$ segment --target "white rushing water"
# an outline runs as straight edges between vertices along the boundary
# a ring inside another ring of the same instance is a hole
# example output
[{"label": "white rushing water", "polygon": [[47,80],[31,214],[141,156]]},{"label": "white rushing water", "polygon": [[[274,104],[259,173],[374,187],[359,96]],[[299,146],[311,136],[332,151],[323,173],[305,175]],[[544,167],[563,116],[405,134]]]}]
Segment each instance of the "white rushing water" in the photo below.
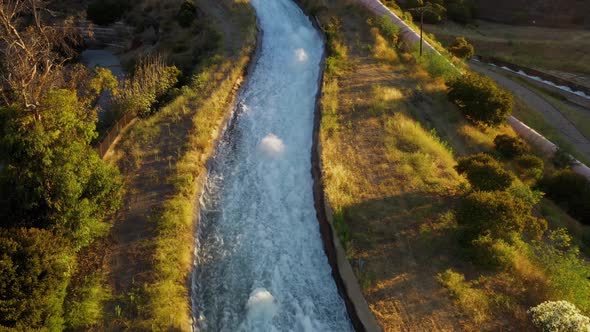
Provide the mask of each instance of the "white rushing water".
[{"label": "white rushing water", "polygon": [[263,39],[258,61],[240,96],[237,117],[226,140],[221,143],[202,198],[192,293],[195,329],[203,331],[352,331],[344,302],[338,293],[322,243],[313,200],[311,168],[311,152],[315,101],[323,46],[321,38],[308,19],[292,0],[251,0],[259,19]]}]

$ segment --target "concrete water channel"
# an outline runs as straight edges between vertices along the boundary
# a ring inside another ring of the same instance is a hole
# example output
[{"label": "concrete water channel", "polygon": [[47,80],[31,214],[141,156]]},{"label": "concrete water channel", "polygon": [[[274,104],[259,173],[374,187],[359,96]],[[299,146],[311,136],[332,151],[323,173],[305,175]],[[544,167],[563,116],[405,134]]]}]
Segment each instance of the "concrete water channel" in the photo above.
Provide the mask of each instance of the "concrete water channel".
[{"label": "concrete water channel", "polygon": [[314,113],[324,45],[320,34],[293,0],[250,0],[258,16],[262,40],[253,69],[239,95],[234,118],[219,146],[210,168],[205,190],[200,201],[200,211],[196,243],[196,256],[192,290],[194,329],[201,331],[333,331],[344,332],[353,330],[344,301],[338,291],[323,245],[314,204],[311,156],[313,139]]}]

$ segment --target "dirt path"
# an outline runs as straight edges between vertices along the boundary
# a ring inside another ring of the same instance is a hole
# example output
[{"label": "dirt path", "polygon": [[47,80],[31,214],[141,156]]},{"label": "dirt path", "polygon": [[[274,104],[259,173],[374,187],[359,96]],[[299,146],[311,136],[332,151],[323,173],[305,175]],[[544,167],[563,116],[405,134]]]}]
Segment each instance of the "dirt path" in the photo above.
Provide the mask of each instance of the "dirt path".
[{"label": "dirt path", "polygon": [[470,67],[474,70],[491,78],[503,87],[511,92],[520,99],[532,109],[540,113],[544,117],[545,121],[549,123],[562,134],[565,139],[581,153],[590,159],[590,139],[583,135],[575,125],[550,103],[541,96],[530,89],[503,75],[498,73],[487,66],[472,62],[470,62]]}]

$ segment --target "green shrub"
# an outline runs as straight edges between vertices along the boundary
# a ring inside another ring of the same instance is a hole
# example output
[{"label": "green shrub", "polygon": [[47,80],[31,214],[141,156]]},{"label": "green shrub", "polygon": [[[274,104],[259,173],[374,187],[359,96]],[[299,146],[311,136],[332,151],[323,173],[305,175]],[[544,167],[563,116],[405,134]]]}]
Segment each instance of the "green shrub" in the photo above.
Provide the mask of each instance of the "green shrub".
[{"label": "green shrub", "polygon": [[167,66],[161,56],[148,56],[147,58],[141,59],[136,66],[132,77],[122,82],[121,87],[115,97],[115,102],[117,106],[125,112],[130,112],[142,117],[148,117],[152,112],[152,106],[161,98],[173,87],[177,84],[180,71],[174,66]]},{"label": "green shrub", "polygon": [[464,232],[463,240],[469,243],[481,236],[489,235],[494,239],[501,239],[510,241],[514,234],[522,234],[526,231],[531,236],[537,238],[545,231],[546,225],[543,221],[532,216],[531,213],[532,207],[526,203],[506,192],[497,191],[495,192],[473,192],[462,199],[457,211],[457,220],[459,224],[463,226]]},{"label": "green shrub", "polygon": [[504,157],[508,159],[512,159],[516,157],[520,156],[528,152],[529,150],[527,143],[522,140],[522,139],[503,134],[502,134],[495,137],[494,142],[496,150]]},{"label": "green shrub", "polygon": [[503,239],[497,239],[493,238],[488,234],[477,237],[471,242],[472,248],[473,261],[478,265],[494,269],[500,269],[507,270],[512,266],[516,253],[516,249]]},{"label": "green shrub", "polygon": [[451,81],[457,78],[460,73],[447,58],[442,55],[435,52],[425,52],[422,57],[419,56],[419,52],[417,49],[414,53],[417,60],[418,58],[418,63],[423,66],[426,70],[431,76],[436,78],[440,77],[447,81]]},{"label": "green shrub", "polygon": [[387,16],[382,16],[373,19],[373,23],[379,30],[384,37],[389,41],[394,43],[397,41],[400,29],[398,26],[393,23],[391,19]]},{"label": "green shrub", "polygon": [[462,24],[468,24],[472,19],[472,6],[469,0],[449,0],[447,4],[447,15],[450,19]]},{"label": "green shrub", "polygon": [[523,180],[534,183],[535,182],[542,178],[544,171],[544,161],[540,158],[530,154],[526,154],[520,156],[515,159],[515,169],[518,176]]},{"label": "green shrub", "polygon": [[542,268],[548,279],[550,287],[548,297],[553,298],[566,300],[574,304],[585,312],[590,312],[590,283],[588,279],[590,275],[590,265],[584,257],[580,256],[578,249],[574,247],[566,249],[556,248],[554,244],[547,243],[544,241],[533,242],[528,253],[530,259],[537,265]]},{"label": "green shrub", "polygon": [[459,58],[464,59],[470,59],[475,55],[475,50],[473,46],[463,37],[457,37],[453,43],[448,49],[450,53]]},{"label": "green shrub", "polygon": [[576,306],[566,301],[546,301],[535,307],[531,308],[528,312],[532,319],[533,324],[541,331],[546,332],[567,332],[590,331],[590,318],[584,316]]},{"label": "green shrub", "polygon": [[197,8],[192,0],[185,0],[181,5],[179,11],[177,15],[177,20],[180,26],[184,28],[190,27],[193,23],[197,16]]},{"label": "green shrub", "polygon": [[95,129],[95,113],[89,112],[86,104],[79,100],[75,91],[65,90],[49,91],[42,102],[44,109],[42,122],[33,120],[33,115],[28,112],[0,108],[0,158],[4,166],[0,171],[0,216],[4,226],[20,227],[21,226],[51,229],[67,237],[76,250],[91,243],[95,237],[105,235],[110,225],[103,220],[116,211],[121,203],[120,191],[122,182],[117,169],[105,163],[90,145],[91,141],[97,136]]},{"label": "green shrub", "polygon": [[131,3],[126,0],[95,0],[89,4],[87,10],[87,18],[95,24],[100,25],[108,25],[113,23],[121,19],[126,12],[132,8]]},{"label": "green shrub", "polygon": [[501,164],[487,154],[482,153],[466,157],[460,158],[456,167],[457,172],[460,174],[465,174],[474,189],[484,191],[500,191],[508,189],[511,186],[514,179],[511,173],[505,171]]},{"label": "green shrub", "polygon": [[44,329],[52,331],[63,331],[63,305],[69,273],[69,265],[73,263],[67,253],[66,241],[45,230],[19,228],[17,229],[0,229],[0,328],[15,328],[19,331],[29,331],[37,329]]},{"label": "green shrub", "polygon": [[450,88],[448,92],[449,99],[458,106],[468,119],[475,123],[491,126],[497,126],[505,122],[506,118],[512,113],[514,102],[511,94],[501,88],[491,79],[475,73],[468,73],[454,80],[449,84]]},{"label": "green shrub", "polygon": [[411,10],[413,21],[419,22],[421,18],[421,13],[418,8],[424,7],[423,17],[425,23],[433,24],[437,24],[441,22],[446,19],[446,9],[443,5],[443,1],[430,1],[414,0],[410,0],[405,2],[404,8]]},{"label": "green shrub", "polygon": [[541,180],[539,185],[547,194],[547,196],[562,206],[574,217],[578,219],[583,223],[590,224],[590,182],[585,177],[570,170],[561,170]]}]

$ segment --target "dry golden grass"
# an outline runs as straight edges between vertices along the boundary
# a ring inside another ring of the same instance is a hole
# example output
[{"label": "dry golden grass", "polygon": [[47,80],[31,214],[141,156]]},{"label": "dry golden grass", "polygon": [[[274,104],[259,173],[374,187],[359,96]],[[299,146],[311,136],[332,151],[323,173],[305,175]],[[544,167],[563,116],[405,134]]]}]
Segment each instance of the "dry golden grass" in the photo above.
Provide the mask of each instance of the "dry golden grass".
[{"label": "dry golden grass", "polygon": [[[454,171],[455,157],[494,149],[493,139],[499,134],[515,135],[510,127],[482,128],[469,123],[446,98],[446,87],[442,79],[435,79],[406,55],[391,56],[392,46],[367,24],[367,14],[361,9],[348,7],[335,0],[324,0],[328,9],[320,14],[320,20],[327,23],[333,15],[343,20],[340,44],[347,45],[349,70],[326,77],[322,102],[323,114],[320,134],[325,188],[328,200],[335,212],[335,224],[371,309],[385,331],[469,331],[515,329],[527,332],[531,328],[526,312],[527,308],[544,296],[546,291],[535,296],[534,291],[544,289],[546,280],[542,270],[522,255],[510,256],[511,272],[486,271],[469,263],[457,239],[460,234],[452,212],[458,199],[468,188],[467,182]],[[441,281],[439,277],[450,268],[458,274]]]},{"label": "dry golden grass", "polygon": [[457,36],[463,36],[475,46],[477,54],[496,57],[522,65],[549,70],[555,70],[583,74],[590,76],[590,31],[586,30],[563,29],[529,26],[514,26],[477,20],[475,24],[466,26],[450,22],[440,25],[426,25],[425,30],[433,34],[440,40],[449,43]]},{"label": "dry golden grass", "polygon": [[182,89],[182,94],[148,119],[140,120],[124,134],[111,157],[111,161],[119,164],[127,178],[126,210],[122,211],[114,232],[114,238],[131,239],[119,244],[111,259],[111,283],[116,285],[113,302],[106,313],[105,325],[111,329],[163,330],[191,331],[190,320],[189,278],[193,261],[195,201],[206,172],[205,165],[214,148],[214,144],[240,81],[246,68],[255,45],[255,21],[253,11],[246,2],[239,0],[210,1],[200,0],[201,9],[205,9],[212,27],[224,35],[222,49],[224,54],[209,59],[200,66],[191,83]]}]

